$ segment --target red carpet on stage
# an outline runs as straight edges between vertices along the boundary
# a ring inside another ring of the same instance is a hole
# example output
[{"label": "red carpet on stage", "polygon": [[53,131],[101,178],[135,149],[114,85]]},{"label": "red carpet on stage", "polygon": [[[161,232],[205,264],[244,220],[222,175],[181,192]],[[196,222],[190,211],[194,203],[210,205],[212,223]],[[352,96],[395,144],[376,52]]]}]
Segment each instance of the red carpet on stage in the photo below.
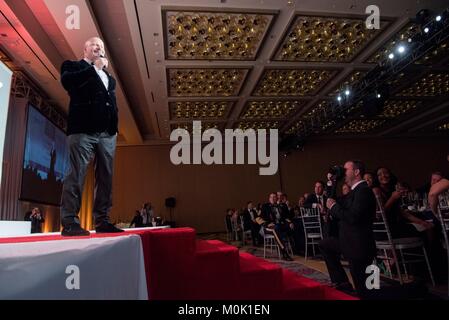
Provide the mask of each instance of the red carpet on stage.
[{"label": "red carpet on stage", "polygon": [[[245,253],[240,253],[237,248],[215,240],[197,240],[195,230],[191,228],[175,228],[171,229],[153,229],[127,230],[126,234],[138,234],[141,238],[144,256],[149,300],[354,300],[355,298],[331,288],[282,268],[278,265]],[[65,238],[58,235],[44,235],[28,237],[0,238],[0,244],[4,243],[29,242],[49,240],[62,241],[75,238]],[[102,237],[121,236],[122,234],[93,234],[89,237]]]}]

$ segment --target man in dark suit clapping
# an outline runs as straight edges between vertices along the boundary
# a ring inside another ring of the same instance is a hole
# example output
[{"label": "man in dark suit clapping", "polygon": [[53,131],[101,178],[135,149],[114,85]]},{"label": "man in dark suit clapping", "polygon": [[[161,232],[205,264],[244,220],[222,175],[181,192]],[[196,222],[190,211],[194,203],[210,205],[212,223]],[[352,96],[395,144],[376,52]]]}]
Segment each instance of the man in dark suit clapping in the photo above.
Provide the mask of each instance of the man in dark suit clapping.
[{"label": "man in dark suit clapping", "polygon": [[357,294],[362,298],[366,296],[367,290],[365,283],[367,276],[365,273],[367,267],[372,264],[376,253],[376,249],[372,224],[375,216],[376,206],[376,201],[373,192],[362,178],[365,172],[365,167],[363,163],[357,160],[346,161],[344,166],[345,172],[345,182],[351,187],[351,191],[345,199],[344,203],[339,203],[330,198],[327,201],[327,207],[330,211],[330,215],[338,220],[339,226],[339,234],[338,238],[329,238],[325,239],[320,242],[320,248],[325,260],[332,282],[340,289],[347,289],[351,288],[349,281],[340,261],[341,253],[349,262],[350,271]]}]

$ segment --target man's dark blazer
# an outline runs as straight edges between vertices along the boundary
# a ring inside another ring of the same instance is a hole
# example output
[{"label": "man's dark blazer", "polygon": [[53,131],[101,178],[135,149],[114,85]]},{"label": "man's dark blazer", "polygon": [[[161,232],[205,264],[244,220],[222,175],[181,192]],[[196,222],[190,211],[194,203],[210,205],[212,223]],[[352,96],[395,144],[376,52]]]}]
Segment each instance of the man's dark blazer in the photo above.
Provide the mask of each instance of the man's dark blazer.
[{"label": "man's dark blazer", "polygon": [[[289,220],[290,218],[289,211],[287,206],[284,204],[279,205],[277,204],[272,205],[271,203],[266,203],[262,205],[261,212],[261,217],[267,224],[272,223],[276,223],[276,214],[274,209],[273,211],[273,206],[279,207],[278,208],[280,215],[280,223],[286,223],[288,218]],[[285,208],[282,206],[285,205]]]},{"label": "man's dark blazer", "polygon": [[118,130],[118,112],[115,93],[116,83],[115,79],[104,69],[109,79],[108,89],[106,89],[94,66],[83,60],[77,61],[64,61],[61,67],[61,81],[63,86],[68,93],[70,98],[67,134],[86,133],[90,134],[95,133],[107,132],[112,135],[116,134]]},{"label": "man's dark blazer", "polygon": [[274,213],[272,210],[272,206],[275,206],[270,203],[264,203],[261,208],[261,212],[260,217],[261,218],[264,220],[266,225],[270,224],[271,223],[275,223],[275,218],[276,218]]},{"label": "man's dark blazer", "polygon": [[[312,193],[314,194],[310,194],[305,201],[303,206],[306,208],[312,208],[312,204],[317,203],[318,203],[318,199],[316,195],[316,194]],[[323,206],[325,207],[326,205],[327,197],[323,195],[322,194],[323,200]]]},{"label": "man's dark blazer", "polygon": [[374,194],[366,182],[362,182],[346,196],[343,203],[336,203],[330,211],[331,215],[339,220],[339,244],[343,255],[348,259],[356,259],[354,260],[374,258],[376,252],[373,228],[373,221],[375,217],[376,206],[376,202]]},{"label": "man's dark blazer", "polygon": [[[253,224],[253,223],[249,209],[245,209],[242,214],[242,217],[245,231],[246,230],[250,230]],[[252,212],[255,220],[257,217],[257,211],[254,209],[251,210]]]}]

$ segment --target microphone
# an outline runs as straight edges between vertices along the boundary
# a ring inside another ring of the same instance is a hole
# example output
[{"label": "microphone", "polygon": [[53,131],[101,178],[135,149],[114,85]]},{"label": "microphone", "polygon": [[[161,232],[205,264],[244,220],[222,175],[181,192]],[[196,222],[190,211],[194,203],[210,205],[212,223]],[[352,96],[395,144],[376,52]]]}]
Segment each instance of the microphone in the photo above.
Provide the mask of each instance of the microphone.
[{"label": "microphone", "polygon": [[[106,58],[104,54],[100,54],[99,57],[102,58]],[[106,69],[106,66],[103,66],[103,69]]]}]

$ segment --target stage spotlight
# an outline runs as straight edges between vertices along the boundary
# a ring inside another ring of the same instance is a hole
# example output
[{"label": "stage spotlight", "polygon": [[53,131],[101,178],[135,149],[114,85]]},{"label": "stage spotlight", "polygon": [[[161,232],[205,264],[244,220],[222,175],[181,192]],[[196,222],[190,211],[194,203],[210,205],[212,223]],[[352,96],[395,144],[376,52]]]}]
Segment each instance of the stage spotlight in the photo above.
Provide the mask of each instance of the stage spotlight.
[{"label": "stage spotlight", "polygon": [[412,42],[412,38],[408,38],[408,43],[411,43]]},{"label": "stage spotlight", "polygon": [[342,99],[340,95],[337,97],[338,102],[339,100],[339,103]]},{"label": "stage spotlight", "polygon": [[346,89],[345,91],[345,95],[348,96],[350,95],[350,93],[349,89]]},{"label": "stage spotlight", "polygon": [[400,53],[404,53],[405,51],[405,47],[402,45],[398,47],[397,51]]},{"label": "stage spotlight", "polygon": [[439,15],[434,19],[438,22],[440,22],[442,18],[441,15]]},{"label": "stage spotlight", "polygon": [[425,27],[424,29],[424,33],[428,33],[430,31],[429,27]]},{"label": "stage spotlight", "polygon": [[377,93],[376,96],[379,100],[381,98],[381,94],[379,93]]},{"label": "stage spotlight", "polygon": [[392,53],[391,52],[388,56],[388,57],[390,60],[394,58],[394,54]]}]

